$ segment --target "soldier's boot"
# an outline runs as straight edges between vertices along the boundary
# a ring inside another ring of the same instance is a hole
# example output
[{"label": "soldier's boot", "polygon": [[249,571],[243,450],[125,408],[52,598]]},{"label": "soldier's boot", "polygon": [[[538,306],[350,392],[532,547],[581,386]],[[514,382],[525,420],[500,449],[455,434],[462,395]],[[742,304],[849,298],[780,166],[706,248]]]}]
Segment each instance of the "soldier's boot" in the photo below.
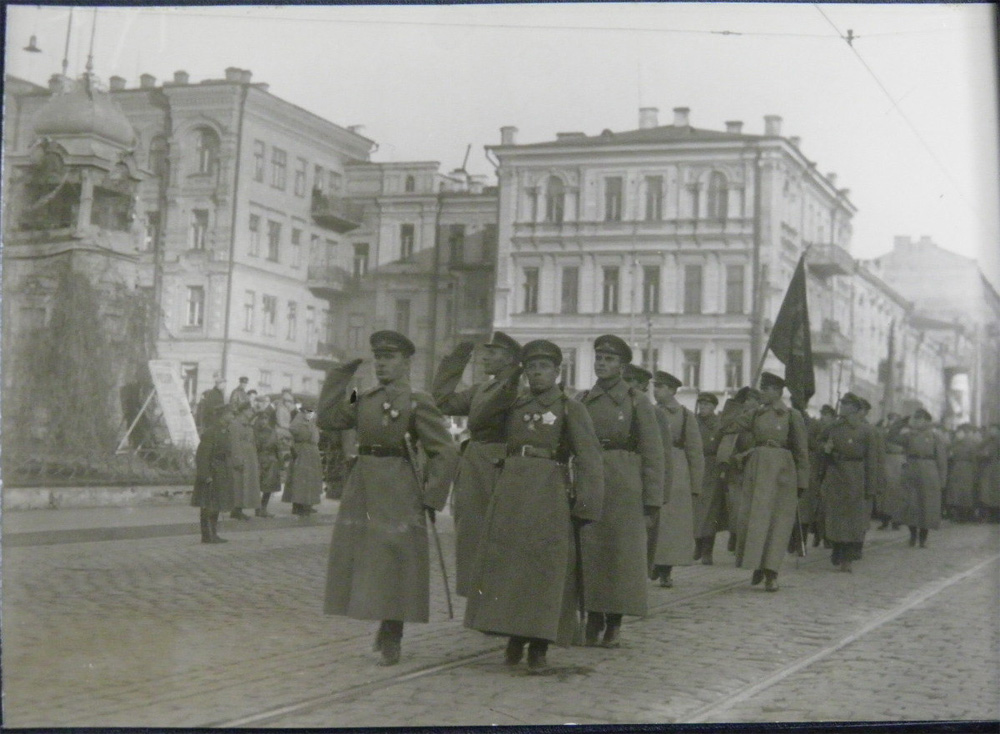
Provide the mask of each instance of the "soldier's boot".
[{"label": "soldier's boot", "polygon": [[703,538],[695,538],[695,548],[693,558],[693,560],[697,561],[702,557],[703,551]]},{"label": "soldier's boot", "polygon": [[843,572],[852,573],[852,561],[846,560],[841,563],[840,570]]},{"label": "soldier's boot", "polygon": [[928,535],[928,528],[919,528],[919,547],[925,549]]},{"label": "soldier's boot", "polygon": [[585,646],[597,646],[599,636],[605,625],[603,613],[593,612],[588,612],[587,616],[587,620],[585,628]]},{"label": "soldier's boot", "polygon": [[715,535],[703,538],[702,557],[701,561],[703,565],[713,565],[713,555]]},{"label": "soldier's boot", "polygon": [[263,492],[261,499],[261,507],[255,510],[255,517],[268,518],[273,517],[273,515],[267,511],[267,506],[269,502],[271,494],[270,492]]},{"label": "soldier's boot", "polygon": [[622,619],[622,614],[607,614],[607,624],[601,645],[602,647],[614,649],[620,647],[621,643],[620,631]]},{"label": "soldier's boot", "polygon": [[727,552],[734,553],[736,549],[736,535],[734,532],[730,532],[727,544]]},{"label": "soldier's boot", "polygon": [[881,517],[881,523],[878,527],[879,530],[884,530],[888,529],[890,524],[891,518],[888,514],[883,513]]},{"label": "soldier's boot", "polygon": [[822,541],[822,535],[819,528],[818,524],[813,523],[813,547],[819,547]]},{"label": "soldier's boot", "polygon": [[505,652],[505,664],[511,666],[516,665],[523,659],[525,645],[529,642],[528,638],[511,636],[508,641]]},{"label": "soldier's boot", "polygon": [[236,508],[231,511],[230,516],[233,519],[244,521],[250,518],[244,513],[242,508]]},{"label": "soldier's boot", "polygon": [[548,667],[546,657],[549,641],[537,639],[531,639],[528,645],[528,651],[527,662],[529,671],[536,673],[544,671]]},{"label": "soldier's boot", "polygon": [[385,623],[381,622],[377,630],[372,649],[373,652],[381,652],[385,636]]},{"label": "soldier's boot", "polygon": [[672,566],[668,565],[658,566],[659,570],[659,585],[663,588],[669,588],[673,587],[673,583],[671,575],[672,573]]},{"label": "soldier's boot", "polygon": [[758,569],[753,571],[751,581],[751,585],[759,585],[764,578],[765,574],[764,570]]},{"label": "soldier's boot", "polygon": [[842,545],[839,543],[835,543],[831,555],[831,563],[835,566],[839,566],[842,561]]},{"label": "soldier's boot", "polygon": [[218,520],[219,512],[213,512],[209,514],[209,524],[211,540],[210,542],[216,544],[225,543],[229,541],[218,536]]},{"label": "soldier's boot", "polygon": [[212,542],[212,538],[209,520],[209,514],[207,510],[201,508],[200,515],[200,520],[201,542],[207,544]]},{"label": "soldier's boot", "polygon": [[380,651],[381,653],[381,660],[377,663],[381,666],[391,666],[399,663],[401,652],[401,640],[403,632],[403,622],[395,620],[385,620],[381,623],[380,632],[382,636]]},{"label": "soldier's boot", "polygon": [[917,532],[918,530],[916,526],[909,526],[910,537],[909,540],[909,547],[915,547],[917,543]]},{"label": "soldier's boot", "polygon": [[765,591],[770,592],[777,592],[779,588],[777,581],[777,572],[770,570],[764,570],[765,584]]}]

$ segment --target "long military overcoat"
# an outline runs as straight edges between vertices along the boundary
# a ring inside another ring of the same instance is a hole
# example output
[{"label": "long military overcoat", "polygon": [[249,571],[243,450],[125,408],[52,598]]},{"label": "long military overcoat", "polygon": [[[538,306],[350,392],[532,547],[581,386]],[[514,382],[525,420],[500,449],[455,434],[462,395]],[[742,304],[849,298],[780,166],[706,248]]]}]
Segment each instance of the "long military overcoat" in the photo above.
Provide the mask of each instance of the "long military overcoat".
[{"label": "long military overcoat", "polygon": [[[544,639],[564,646],[573,642],[579,597],[576,545],[571,517],[593,522],[601,518],[604,490],[604,477],[600,447],[587,411],[578,403],[568,398],[557,386],[537,395],[526,393],[517,398],[505,419],[507,456],[490,501],[482,538],[476,555],[473,578],[464,621],[465,626],[483,632]],[[522,446],[533,446],[551,454],[552,458],[523,455]],[[572,484],[565,460],[572,455]]]},{"label": "long military overcoat", "polygon": [[879,466],[878,451],[878,440],[873,427],[864,422],[853,422],[842,418],[822,432],[821,445],[831,446],[829,453],[824,450],[822,460],[825,464],[821,489],[822,500],[825,511],[825,537],[832,542],[863,542],[870,524],[871,512],[871,499],[877,491]]},{"label": "long military overcoat", "polygon": [[259,481],[259,468],[254,431],[244,413],[234,417],[230,424],[230,430],[233,436],[234,446],[232,457],[232,467],[234,482],[234,497],[235,507],[245,509],[256,509],[261,507],[261,491]]},{"label": "long military overcoat", "polygon": [[[726,492],[726,513],[728,521],[726,530],[735,535],[742,488],[742,476],[746,453],[752,445],[752,437],[748,432],[734,433],[722,433],[716,460],[721,465],[722,477]],[[744,405],[731,399],[726,402],[720,417],[720,432],[722,424],[727,424],[736,415],[746,409]]]},{"label": "long military overcoat", "polygon": [[644,506],[662,507],[663,503],[664,453],[656,416],[651,403],[619,378],[605,388],[599,383],[578,397],[589,413],[603,450],[604,484],[604,501],[600,520],[585,527],[581,535],[586,606],[588,611],[645,616],[647,609],[647,566]]},{"label": "long military overcoat", "polygon": [[947,480],[947,449],[944,440],[927,428],[899,433],[898,438],[904,450],[905,458],[901,478],[905,501],[900,520],[904,525],[935,530],[940,527],[942,490]]},{"label": "long military overcoat", "polygon": [[945,494],[945,505],[969,511],[975,507],[979,462],[978,452],[980,441],[974,437],[968,436],[952,444],[949,453],[949,461],[947,483]]},{"label": "long military overcoat", "polygon": [[807,487],[809,477],[808,441],[804,422],[799,411],[779,403],[775,405],[765,405],[735,417],[729,425],[723,424],[724,432],[748,431],[752,435],[753,445],[743,472],[743,488],[737,525],[736,566],[778,572],[784,558],[795,519],[797,503],[797,489]]},{"label": "long military overcoat", "polygon": [[[321,394],[317,417],[319,427],[326,430],[356,429],[359,447],[376,446],[402,454],[394,456],[359,455],[348,476],[333,531],[327,570],[324,612],[365,620],[397,620],[407,622],[427,622],[429,617],[429,556],[425,506],[441,510],[445,505],[457,462],[457,452],[444,420],[429,394],[413,391],[405,380],[374,387],[351,400],[345,393],[352,376],[352,369],[343,367],[329,371]],[[418,481],[412,463],[405,457],[404,435],[411,430],[427,457],[424,483]]]},{"label": "long military overcoat", "polygon": [[700,432],[694,414],[671,397],[668,401],[659,405],[667,420],[672,441],[670,462],[672,474],[669,499],[660,514],[654,565],[682,566],[692,564],[695,544],[694,505],[702,487],[704,470],[704,457]]},{"label": "long military overcoat", "polygon": [[256,414],[253,419],[253,425],[259,470],[259,485],[262,493],[275,493],[281,491],[281,443],[277,434],[273,408],[269,408]]},{"label": "long military overcoat", "polygon": [[230,427],[231,418],[227,416],[210,422],[201,436],[195,457],[195,481],[191,504],[211,512],[227,512],[234,508],[234,492],[231,456],[235,449],[232,433]]},{"label": "long military overcoat", "polygon": [[703,463],[703,477],[700,495],[696,498],[694,528],[694,535],[699,538],[713,538],[718,531],[723,528],[726,522],[726,489],[717,455],[722,436],[720,419],[718,415],[713,414],[708,416],[696,415],[697,422],[702,443]]},{"label": "long military overcoat", "polygon": [[320,434],[318,426],[306,417],[304,413],[298,412],[291,422],[289,428],[292,439],[292,457],[282,498],[282,502],[309,505],[319,504],[321,500],[323,478],[322,473],[322,459],[318,446]]},{"label": "long military overcoat", "polygon": [[1000,441],[994,435],[985,439],[979,449],[980,466],[979,470],[978,495],[978,502],[987,508],[1000,508]]},{"label": "long military overcoat", "polygon": [[469,441],[462,452],[453,490],[454,515],[456,538],[456,590],[459,595],[467,596],[470,590],[476,550],[481,537],[487,509],[504,457],[504,428],[505,412],[516,395],[520,369],[510,367],[488,380],[461,391],[454,391],[469,359],[450,355],[442,360],[431,391],[437,405],[445,415],[468,416]]},{"label": "long military overcoat", "polygon": [[825,464],[823,460],[822,440],[824,431],[831,425],[820,419],[811,420],[803,416],[806,421],[807,438],[809,446],[810,478],[808,486],[802,494],[798,503],[800,520],[804,525],[813,524],[817,525],[819,531],[822,535],[824,515],[821,488]]}]

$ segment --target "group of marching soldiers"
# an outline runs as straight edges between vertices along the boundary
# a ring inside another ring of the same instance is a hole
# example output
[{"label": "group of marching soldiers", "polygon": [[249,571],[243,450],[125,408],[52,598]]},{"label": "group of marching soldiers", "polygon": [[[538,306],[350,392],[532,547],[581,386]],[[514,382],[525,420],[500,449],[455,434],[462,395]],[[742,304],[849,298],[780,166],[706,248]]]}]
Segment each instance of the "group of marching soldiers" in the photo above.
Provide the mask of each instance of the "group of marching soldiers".
[{"label": "group of marching soldiers", "polygon": [[[893,426],[886,439],[864,420],[862,399],[849,393],[840,400],[840,416],[813,422],[783,402],[784,379],[765,371],[758,388],[741,388],[717,416],[718,398],[700,393],[694,413],[676,401],[680,380],[664,371],[650,372],[631,364],[632,350],[622,338],[607,334],[594,340],[596,384],[572,397],[558,383],[563,352],[551,341],[536,340],[522,346],[500,331],[481,349],[486,381],[457,390],[475,347],[463,342],[440,362],[430,394],[412,389],[407,381],[414,343],[398,332],[380,330],[370,337],[377,386],[348,392],[362,359],[330,370],[318,402],[317,423],[321,429],[357,431],[358,454],[346,481],[330,548],[324,603],[325,613],[380,622],[374,644],[384,666],[399,662],[404,623],[429,621],[429,528],[453,489],[457,593],[466,598],[465,627],[508,638],[504,662],[514,667],[526,656],[530,672],[544,672],[549,644],[620,647],[622,617],[646,615],[649,580],[672,587],[672,567],[698,561],[711,566],[717,530],[728,528],[737,566],[752,570],[751,583],[776,593],[781,565],[793,538],[803,542],[802,520],[832,545],[834,564],[847,572],[858,558],[885,470],[886,440],[905,447],[904,478],[915,494],[899,517],[924,544],[927,529],[936,527],[932,496],[945,477],[931,477],[926,465],[935,467],[937,446],[925,434],[922,415]],[[467,416],[470,437],[459,452],[443,416]]]}]

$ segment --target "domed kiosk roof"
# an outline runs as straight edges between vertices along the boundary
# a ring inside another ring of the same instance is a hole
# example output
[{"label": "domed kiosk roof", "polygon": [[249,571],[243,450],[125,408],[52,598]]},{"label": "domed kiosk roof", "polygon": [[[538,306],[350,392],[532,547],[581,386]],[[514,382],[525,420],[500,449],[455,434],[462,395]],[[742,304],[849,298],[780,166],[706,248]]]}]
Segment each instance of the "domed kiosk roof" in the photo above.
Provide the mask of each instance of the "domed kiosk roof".
[{"label": "domed kiosk roof", "polygon": [[131,147],[136,141],[135,131],[122,111],[107,93],[94,89],[92,85],[78,85],[65,93],[54,94],[35,116],[34,123],[35,134],[39,136],[93,135],[124,147]]}]

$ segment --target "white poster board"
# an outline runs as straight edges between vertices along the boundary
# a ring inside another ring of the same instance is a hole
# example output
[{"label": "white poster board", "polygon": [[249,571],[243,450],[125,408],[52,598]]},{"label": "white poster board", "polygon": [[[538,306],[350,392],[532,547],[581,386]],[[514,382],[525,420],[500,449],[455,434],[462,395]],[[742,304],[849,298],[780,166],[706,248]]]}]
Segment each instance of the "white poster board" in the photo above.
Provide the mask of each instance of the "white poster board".
[{"label": "white poster board", "polygon": [[173,445],[179,447],[197,448],[199,441],[199,436],[194,417],[181,383],[177,364],[168,360],[149,360],[150,376],[156,392],[157,401],[162,411],[164,421]]}]

